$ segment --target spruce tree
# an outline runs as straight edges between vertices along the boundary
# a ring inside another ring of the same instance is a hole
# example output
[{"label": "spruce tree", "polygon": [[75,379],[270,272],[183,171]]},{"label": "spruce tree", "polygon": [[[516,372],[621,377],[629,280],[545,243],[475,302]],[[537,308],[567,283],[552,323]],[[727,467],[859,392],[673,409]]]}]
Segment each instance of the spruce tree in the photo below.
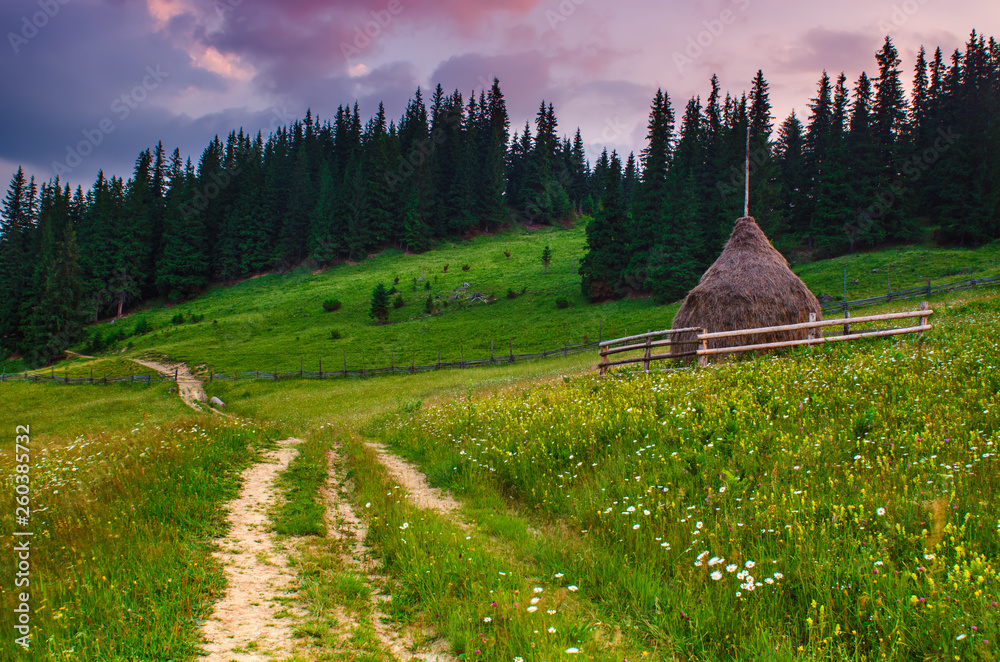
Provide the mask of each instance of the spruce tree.
[{"label": "spruce tree", "polygon": [[374,289],[371,296],[369,316],[375,320],[377,324],[385,324],[388,320],[389,314],[390,296],[384,284],[379,282]]},{"label": "spruce tree", "polygon": [[587,252],[581,260],[580,273],[582,277],[581,287],[584,295],[595,301],[621,296],[618,286],[622,273],[628,262],[628,230],[630,222],[624,203],[622,188],[622,164],[616,153],[612,153],[605,177],[602,208],[586,228]]}]

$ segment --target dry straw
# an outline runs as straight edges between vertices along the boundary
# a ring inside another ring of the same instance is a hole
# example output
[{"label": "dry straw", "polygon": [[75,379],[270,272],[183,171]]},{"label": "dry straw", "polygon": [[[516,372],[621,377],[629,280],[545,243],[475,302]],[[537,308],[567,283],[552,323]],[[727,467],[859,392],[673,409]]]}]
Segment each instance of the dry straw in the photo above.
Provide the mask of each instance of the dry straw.
[{"label": "dry straw", "polygon": [[[822,319],[819,301],[790,269],[786,259],[775,249],[752,217],[746,216],[736,220],[734,229],[721,254],[701,278],[699,283],[687,296],[673,322],[673,328],[700,327],[709,332],[716,332],[794,324],[809,321],[809,313],[816,313],[816,320]],[[748,336],[739,336],[708,340],[709,348],[776,342],[807,338],[807,329]],[[675,342],[696,340],[696,334],[691,332],[677,335]],[[672,353],[692,350],[692,345],[673,345]]]}]

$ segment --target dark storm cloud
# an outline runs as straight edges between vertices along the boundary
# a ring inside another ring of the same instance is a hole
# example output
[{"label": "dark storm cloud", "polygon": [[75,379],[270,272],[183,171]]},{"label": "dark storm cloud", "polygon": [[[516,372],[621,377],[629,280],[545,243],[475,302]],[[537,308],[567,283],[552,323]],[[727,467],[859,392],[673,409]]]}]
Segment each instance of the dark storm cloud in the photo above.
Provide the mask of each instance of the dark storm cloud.
[{"label": "dark storm cloud", "polygon": [[[74,184],[91,182],[100,167],[119,175],[128,175],[138,152],[160,139],[190,149],[199,144],[212,123],[174,116],[161,106],[182,88],[192,87],[208,91],[222,91],[226,85],[215,75],[192,67],[190,57],[155,31],[145,7],[129,3],[111,3],[83,0],[68,0],[31,39],[1,53],[5,89],[14,91],[0,108],[0,157],[8,162],[21,163],[43,178],[55,175],[53,164],[62,164],[62,179]],[[0,4],[0,26],[9,30],[39,6],[38,2],[17,2]]]}]

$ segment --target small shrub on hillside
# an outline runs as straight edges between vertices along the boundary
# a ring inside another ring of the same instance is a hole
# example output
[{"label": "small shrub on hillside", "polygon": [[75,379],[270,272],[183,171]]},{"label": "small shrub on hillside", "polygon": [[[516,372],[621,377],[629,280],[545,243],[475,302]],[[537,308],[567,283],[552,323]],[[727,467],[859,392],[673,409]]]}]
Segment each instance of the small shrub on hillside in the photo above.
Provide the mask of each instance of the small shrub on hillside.
[{"label": "small shrub on hillside", "polygon": [[509,251],[505,251],[503,252],[506,258],[509,259],[511,256],[511,252]]},{"label": "small shrub on hillside", "polygon": [[388,294],[391,295],[398,293],[400,291],[394,286],[388,290]]},{"label": "small shrub on hillside", "polygon": [[93,354],[99,352],[105,348],[106,342],[102,333],[98,330],[93,333],[85,342],[83,351],[87,354]]},{"label": "small shrub on hillside", "polygon": [[179,325],[185,323],[185,318],[182,312],[177,312],[171,319],[171,323],[175,325]]},{"label": "small shrub on hillside", "polygon": [[447,272],[448,270],[449,265],[447,264],[445,264],[443,268],[443,272]]},{"label": "small shrub on hillside", "polygon": [[192,315],[189,319],[190,323],[197,323],[201,322],[204,318],[204,314],[200,314],[196,315]]},{"label": "small shrub on hillside", "polygon": [[405,302],[400,293],[393,301],[393,308],[398,309],[404,306]]},{"label": "small shrub on hillside", "polygon": [[565,298],[561,297],[556,299],[555,304],[558,309],[565,309],[569,307],[569,301]]},{"label": "small shrub on hillside", "polygon": [[516,292],[511,289],[507,290],[506,298],[510,299],[514,299],[518,296]]},{"label": "small shrub on hillside", "polygon": [[133,331],[133,335],[143,335],[152,331],[153,329],[152,325],[148,321],[145,317],[139,319]]},{"label": "small shrub on hillside", "polygon": [[425,284],[424,289],[426,290],[430,290],[431,288],[431,284],[428,280]]},{"label": "small shrub on hillside", "polygon": [[342,333],[338,330],[335,329],[330,331],[330,339],[333,340],[337,340],[342,338]]},{"label": "small shrub on hillside", "polygon": [[324,301],[322,305],[324,310],[327,312],[332,312],[337,310],[341,308],[342,304],[339,300],[335,299],[329,299]]},{"label": "small shrub on hillside", "polygon": [[468,264],[466,264],[462,266],[462,270],[465,271],[471,270],[470,269],[470,265]]},{"label": "small shrub on hillside", "polygon": [[427,314],[433,314],[434,310],[434,305],[433,300],[431,295],[428,295],[426,299],[424,307]]},{"label": "small shrub on hillside", "polygon": [[377,324],[383,324],[388,321],[389,313],[389,294],[383,283],[378,283],[373,290],[371,298],[371,305],[369,315],[371,318],[375,319]]}]

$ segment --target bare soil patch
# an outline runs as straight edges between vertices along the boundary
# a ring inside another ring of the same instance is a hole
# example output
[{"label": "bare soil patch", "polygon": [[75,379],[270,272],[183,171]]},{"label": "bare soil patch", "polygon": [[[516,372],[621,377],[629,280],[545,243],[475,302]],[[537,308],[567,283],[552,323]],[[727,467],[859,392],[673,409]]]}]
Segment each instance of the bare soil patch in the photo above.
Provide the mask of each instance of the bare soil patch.
[{"label": "bare soil patch", "polygon": [[[301,441],[293,438],[279,442],[279,449],[266,453],[262,461],[244,471],[239,497],[227,505],[230,532],[219,543],[219,550],[214,554],[224,565],[227,581],[226,595],[215,605],[214,612],[204,627],[206,662],[262,662],[278,659],[291,654],[293,616],[301,615],[299,610],[280,599],[290,597],[295,592],[295,573],[289,566],[287,550],[276,541],[267,513],[275,499],[275,479],[287,466],[296,452],[295,445]],[[284,610],[283,618],[277,615]]]},{"label": "bare soil patch", "polygon": [[457,510],[460,504],[450,496],[441,490],[430,486],[423,474],[403,459],[389,452],[387,448],[379,444],[368,444],[377,453],[381,462],[406,491],[413,502],[419,507],[436,511],[441,514],[448,515]]},{"label": "bare soil patch", "polygon": [[[365,578],[371,590],[371,602],[370,623],[380,642],[396,659],[411,662],[415,660],[426,662],[454,662],[455,658],[449,653],[446,641],[435,639],[428,632],[398,631],[392,628],[379,606],[392,600],[380,587],[387,585],[386,578],[379,574],[380,565],[372,556],[364,541],[368,529],[351,507],[349,499],[350,481],[345,480],[339,463],[340,457],[335,450],[328,453],[329,463],[328,482],[326,490],[327,508],[327,520],[329,535],[338,539],[344,544],[344,564]],[[418,646],[417,640],[425,643]]]}]

